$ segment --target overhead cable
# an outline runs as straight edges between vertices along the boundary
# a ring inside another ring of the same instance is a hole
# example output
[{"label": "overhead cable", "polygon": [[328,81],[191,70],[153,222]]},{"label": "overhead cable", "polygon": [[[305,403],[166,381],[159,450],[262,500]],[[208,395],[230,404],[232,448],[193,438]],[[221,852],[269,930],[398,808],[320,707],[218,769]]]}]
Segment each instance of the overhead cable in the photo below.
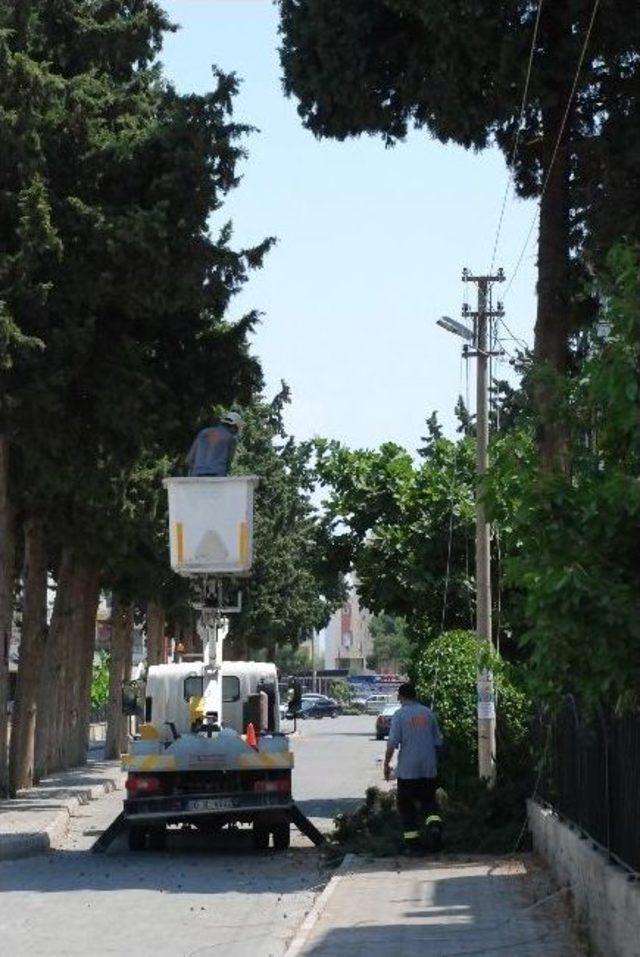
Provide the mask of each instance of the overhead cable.
[{"label": "overhead cable", "polygon": [[532,38],[522,99],[517,128],[511,153],[508,164],[507,179],[496,233],[489,273],[493,272],[507,202],[514,173],[513,174],[527,104],[530,81],[543,1],[539,0]]},{"label": "overhead cable", "polygon": [[523,246],[512,273],[503,297],[506,298],[518,272],[540,213],[540,204],[545,194],[564,132],[571,106],[577,87],[579,78],[588,46],[596,15],[600,4],[600,0],[595,0],[588,28],[585,37],[572,85],[552,155],[545,177],[539,199],[538,206],[534,215]]}]

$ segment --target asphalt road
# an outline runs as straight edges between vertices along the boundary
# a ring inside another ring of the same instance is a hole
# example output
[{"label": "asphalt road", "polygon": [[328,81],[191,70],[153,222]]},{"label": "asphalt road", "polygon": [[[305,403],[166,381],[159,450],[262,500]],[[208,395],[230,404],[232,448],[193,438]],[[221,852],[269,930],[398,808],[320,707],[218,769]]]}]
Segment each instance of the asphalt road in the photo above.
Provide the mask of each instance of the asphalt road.
[{"label": "asphalt road", "polygon": [[[122,792],[116,792],[79,809],[64,847],[49,854],[0,864],[0,950],[12,957],[108,957],[218,957],[280,957],[331,874],[307,839],[294,832],[290,851],[254,853],[247,835],[232,835],[224,847],[205,842],[199,833],[175,834],[165,852],[133,854],[120,838],[105,856],[88,853],[93,841],[120,811]],[[376,758],[381,757],[385,746],[373,739],[374,718],[362,716],[299,722],[300,734],[292,739],[296,760],[293,792],[303,811],[327,828],[335,814],[358,805],[368,785],[379,782],[382,774]]]}]

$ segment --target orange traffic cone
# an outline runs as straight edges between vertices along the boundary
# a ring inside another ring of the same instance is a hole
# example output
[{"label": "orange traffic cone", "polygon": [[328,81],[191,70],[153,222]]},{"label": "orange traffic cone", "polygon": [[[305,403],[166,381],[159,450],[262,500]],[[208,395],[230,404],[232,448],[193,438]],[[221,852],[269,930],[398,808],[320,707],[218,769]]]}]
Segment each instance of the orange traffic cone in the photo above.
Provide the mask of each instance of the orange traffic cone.
[{"label": "orange traffic cone", "polygon": [[249,746],[257,749],[257,740],[255,730],[253,723],[249,722],[246,727],[246,732],[245,736],[246,744]]}]

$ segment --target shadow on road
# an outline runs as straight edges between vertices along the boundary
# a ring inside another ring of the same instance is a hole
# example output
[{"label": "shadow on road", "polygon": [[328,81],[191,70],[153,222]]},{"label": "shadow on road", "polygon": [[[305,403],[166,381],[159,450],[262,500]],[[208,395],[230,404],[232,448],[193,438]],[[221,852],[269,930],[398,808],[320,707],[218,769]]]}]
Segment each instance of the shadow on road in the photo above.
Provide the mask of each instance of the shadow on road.
[{"label": "shadow on road", "polygon": [[363,804],[364,800],[363,796],[356,797],[322,798],[317,799],[297,800],[296,803],[305,815],[311,818],[328,818],[333,819],[339,813],[352,813]]},{"label": "shadow on road", "polygon": [[117,840],[106,854],[96,855],[87,850],[61,850],[21,860],[0,863],[0,881],[3,891],[69,893],[80,891],[112,892],[136,888],[168,894],[223,894],[236,891],[241,881],[251,893],[287,893],[310,890],[324,885],[331,875],[315,847],[293,847],[287,852],[256,852],[251,845],[250,835],[233,835],[227,840],[169,831],[167,851],[130,853],[123,837]]}]

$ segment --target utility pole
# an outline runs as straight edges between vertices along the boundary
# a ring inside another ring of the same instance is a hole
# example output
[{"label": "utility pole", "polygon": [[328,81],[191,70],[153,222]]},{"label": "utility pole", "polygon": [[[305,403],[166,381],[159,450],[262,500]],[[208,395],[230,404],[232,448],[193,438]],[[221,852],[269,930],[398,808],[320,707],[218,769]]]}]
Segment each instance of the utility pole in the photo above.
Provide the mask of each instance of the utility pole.
[{"label": "utility pole", "polygon": [[[488,465],[489,403],[488,360],[491,354],[489,328],[492,319],[503,315],[501,303],[495,311],[488,308],[490,286],[495,282],[503,282],[505,277],[501,268],[496,275],[473,276],[465,267],[462,276],[463,282],[477,283],[477,311],[471,311],[467,306],[463,307],[463,317],[474,319],[474,350],[464,347],[466,356],[477,356],[476,398],[476,469],[477,481],[476,504],[476,632],[478,640],[490,650],[492,646],[492,619],[490,541],[490,526],[487,521],[484,500],[484,480]],[[478,752],[479,777],[493,787],[496,779],[496,725],[495,696],[492,671],[479,667],[477,678]]]}]

